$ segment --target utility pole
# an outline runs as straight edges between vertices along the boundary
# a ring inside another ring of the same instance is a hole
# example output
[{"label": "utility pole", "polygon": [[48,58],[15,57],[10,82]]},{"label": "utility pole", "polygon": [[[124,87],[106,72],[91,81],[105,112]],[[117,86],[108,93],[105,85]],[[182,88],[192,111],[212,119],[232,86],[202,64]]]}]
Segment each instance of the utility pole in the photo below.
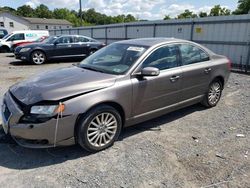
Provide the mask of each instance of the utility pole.
[{"label": "utility pole", "polygon": [[82,12],[82,4],[81,0],[79,0],[80,10],[80,14],[81,26],[83,25]]}]

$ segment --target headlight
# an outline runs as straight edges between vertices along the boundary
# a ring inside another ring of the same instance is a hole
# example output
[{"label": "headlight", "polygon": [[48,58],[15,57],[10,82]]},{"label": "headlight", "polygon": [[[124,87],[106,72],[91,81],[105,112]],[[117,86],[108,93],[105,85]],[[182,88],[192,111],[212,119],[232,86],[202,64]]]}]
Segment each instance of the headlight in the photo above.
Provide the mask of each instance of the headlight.
[{"label": "headlight", "polygon": [[23,48],[19,51],[22,52],[26,52],[30,50],[30,48]]},{"label": "headlight", "polygon": [[58,109],[58,105],[53,105],[47,106],[43,105],[45,106],[33,106],[31,109],[30,113],[33,114],[49,115],[54,115],[52,114],[56,113],[57,109]]}]

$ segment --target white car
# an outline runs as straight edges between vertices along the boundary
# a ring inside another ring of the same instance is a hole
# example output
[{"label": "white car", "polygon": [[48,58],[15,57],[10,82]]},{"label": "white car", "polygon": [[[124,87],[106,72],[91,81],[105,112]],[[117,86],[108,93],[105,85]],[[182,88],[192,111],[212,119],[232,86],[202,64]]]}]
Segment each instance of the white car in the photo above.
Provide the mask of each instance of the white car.
[{"label": "white car", "polygon": [[40,37],[44,37],[49,36],[49,32],[45,30],[25,30],[21,31],[15,31],[6,36],[1,39],[0,40],[0,51],[3,52],[9,52],[14,44],[22,42],[27,42],[34,41],[40,38]]}]

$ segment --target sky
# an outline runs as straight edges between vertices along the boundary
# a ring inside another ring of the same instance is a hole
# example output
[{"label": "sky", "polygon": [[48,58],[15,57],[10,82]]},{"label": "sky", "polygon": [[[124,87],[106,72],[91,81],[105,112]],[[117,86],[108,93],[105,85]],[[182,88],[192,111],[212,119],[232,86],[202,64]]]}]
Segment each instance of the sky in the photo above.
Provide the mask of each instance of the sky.
[{"label": "sky", "polygon": [[[219,4],[224,7],[234,10],[237,8],[237,4],[238,0],[82,0],[83,11],[94,7],[96,11],[112,16],[120,14],[131,14],[139,19],[143,19],[152,20],[163,19],[165,15],[170,15],[172,18],[181,13],[186,9],[188,9],[196,13],[203,11],[209,12],[210,9],[215,5]],[[14,8],[16,8],[25,4],[30,6],[34,8],[40,4],[44,4],[52,10],[55,8],[66,8],[75,10],[79,10],[79,0],[0,0],[0,6],[8,6]]]}]

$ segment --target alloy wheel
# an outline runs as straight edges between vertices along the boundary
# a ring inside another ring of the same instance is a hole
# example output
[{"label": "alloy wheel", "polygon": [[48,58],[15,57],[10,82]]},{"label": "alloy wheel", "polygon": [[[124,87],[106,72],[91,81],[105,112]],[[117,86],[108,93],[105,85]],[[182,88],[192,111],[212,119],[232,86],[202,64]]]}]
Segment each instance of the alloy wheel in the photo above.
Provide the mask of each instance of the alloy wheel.
[{"label": "alloy wheel", "polygon": [[213,105],[217,104],[220,98],[221,94],[221,87],[220,83],[216,82],[214,82],[210,87],[208,94],[208,99],[209,103]]},{"label": "alloy wheel", "polygon": [[95,147],[102,147],[110,143],[114,137],[117,131],[118,123],[118,122],[115,116],[111,113],[107,112],[103,112],[103,113],[96,115],[92,120],[88,126],[87,133],[87,138],[90,144]]},{"label": "alloy wheel", "polygon": [[44,63],[45,59],[45,55],[41,52],[35,52],[32,57],[33,62],[36,64],[40,64]]}]

